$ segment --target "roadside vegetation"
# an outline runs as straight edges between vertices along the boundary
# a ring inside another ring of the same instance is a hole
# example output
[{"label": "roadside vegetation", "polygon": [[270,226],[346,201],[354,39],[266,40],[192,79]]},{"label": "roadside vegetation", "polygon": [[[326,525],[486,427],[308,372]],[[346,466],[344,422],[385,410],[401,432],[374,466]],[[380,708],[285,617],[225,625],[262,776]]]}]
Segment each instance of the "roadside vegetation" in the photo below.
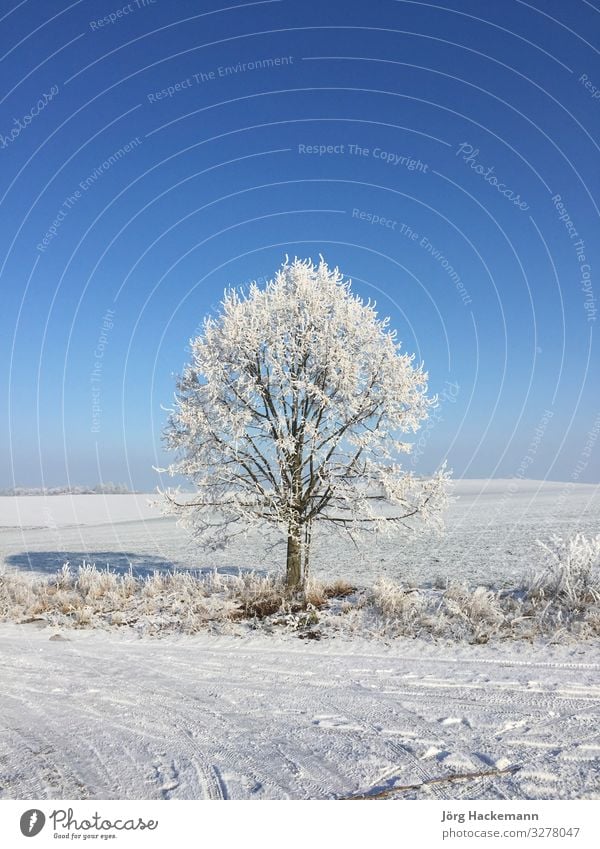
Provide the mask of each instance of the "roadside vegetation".
[{"label": "roadside vegetation", "polygon": [[235,575],[183,571],[155,572],[150,578],[98,569],[88,562],[74,568],[68,563],[53,577],[43,578],[17,573],[0,574],[0,620],[44,624],[66,628],[130,628],[144,634],[215,632],[234,633],[240,629],[257,629],[265,633],[294,632],[301,638],[317,640],[338,634],[386,638],[407,637],[461,641],[482,644],[492,640],[549,638],[553,640],[600,637],[600,535],[592,538],[579,534],[565,540],[555,536],[545,545],[546,568],[525,577],[520,586],[500,590],[453,581],[427,588],[395,583],[382,577],[372,588],[357,588],[344,581],[330,582],[309,581],[303,592],[292,592],[283,578],[246,571]]}]

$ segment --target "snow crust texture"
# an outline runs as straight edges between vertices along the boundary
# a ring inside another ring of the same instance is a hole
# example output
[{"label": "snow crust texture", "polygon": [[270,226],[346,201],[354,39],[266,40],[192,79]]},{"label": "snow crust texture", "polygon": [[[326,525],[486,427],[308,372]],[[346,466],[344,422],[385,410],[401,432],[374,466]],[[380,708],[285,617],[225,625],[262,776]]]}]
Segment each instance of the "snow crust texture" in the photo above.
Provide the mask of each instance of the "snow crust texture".
[{"label": "snow crust texture", "polygon": [[[32,625],[0,625],[2,688],[0,699],[0,798],[280,799],[337,798],[398,785],[422,785],[399,794],[406,798],[470,799],[599,798],[598,757],[600,750],[600,645],[540,647],[514,643],[509,646],[452,646],[397,639],[389,646],[357,640],[307,644],[292,638],[199,636],[158,640],[132,639],[116,633],[70,631],[63,635]],[[428,782],[458,774],[478,776],[458,781]],[[494,774],[510,766],[520,767],[515,773]]]}]

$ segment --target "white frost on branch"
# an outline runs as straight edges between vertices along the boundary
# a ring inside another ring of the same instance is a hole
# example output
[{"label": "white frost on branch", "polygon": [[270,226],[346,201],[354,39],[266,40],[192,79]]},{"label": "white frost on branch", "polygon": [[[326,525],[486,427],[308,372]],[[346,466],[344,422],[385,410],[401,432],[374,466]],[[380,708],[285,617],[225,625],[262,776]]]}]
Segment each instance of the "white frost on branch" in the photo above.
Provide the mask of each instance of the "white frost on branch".
[{"label": "white frost on branch", "polygon": [[175,452],[177,460],[165,471],[192,479],[196,494],[189,500],[173,489],[164,493],[168,505],[207,544],[222,545],[229,536],[264,521],[300,540],[315,521],[322,521],[353,534],[415,526],[415,520],[439,520],[446,503],[449,475],[443,467],[429,480],[403,469],[398,459],[412,448],[405,435],[416,432],[437,399],[426,397],[427,373],[402,351],[388,320],[378,318],[374,303],[361,301],[337,268],[330,270],[322,258],[317,266],[307,260],[286,261],[263,290],[253,283],[248,292],[226,291],[219,315],[205,319],[201,335],[191,341],[192,359],[177,382],[177,394],[165,433],[167,448]]}]

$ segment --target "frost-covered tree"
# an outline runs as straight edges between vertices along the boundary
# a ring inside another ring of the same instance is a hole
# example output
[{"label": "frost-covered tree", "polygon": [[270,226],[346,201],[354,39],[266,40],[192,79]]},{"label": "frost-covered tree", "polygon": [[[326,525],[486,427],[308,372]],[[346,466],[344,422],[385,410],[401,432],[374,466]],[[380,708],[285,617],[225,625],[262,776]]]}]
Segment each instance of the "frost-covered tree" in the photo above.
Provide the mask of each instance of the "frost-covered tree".
[{"label": "frost-covered tree", "polygon": [[411,447],[402,437],[417,430],[435,400],[426,396],[427,374],[400,347],[387,319],[379,319],[375,307],[356,296],[337,268],[330,270],[322,258],[318,266],[309,261],[286,261],[265,288],[252,284],[246,294],[233,290],[226,292],[218,316],[205,318],[202,334],[191,341],[191,361],[178,380],[175,401],[165,433],[167,448],[176,452],[177,460],[165,471],[192,479],[196,495],[189,500],[171,489],[164,492],[169,506],[207,544],[223,544],[230,536],[263,522],[277,527],[287,542],[286,581],[289,588],[300,588],[306,580],[312,528],[318,521],[351,533],[355,539],[370,531],[412,528],[414,520],[438,519],[446,501],[447,474],[443,468],[428,480],[403,470],[397,458]]}]

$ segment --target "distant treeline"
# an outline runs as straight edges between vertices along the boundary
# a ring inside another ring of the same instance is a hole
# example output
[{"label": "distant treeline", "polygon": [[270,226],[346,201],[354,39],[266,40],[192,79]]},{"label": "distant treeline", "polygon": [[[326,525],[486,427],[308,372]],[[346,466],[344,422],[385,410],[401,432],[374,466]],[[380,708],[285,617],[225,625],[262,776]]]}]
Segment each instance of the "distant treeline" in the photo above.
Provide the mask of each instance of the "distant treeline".
[{"label": "distant treeline", "polygon": [[92,487],[80,485],[76,486],[65,486],[45,488],[46,487],[16,487],[5,489],[0,489],[0,496],[28,496],[76,494],[130,494],[135,492],[124,484],[119,483],[107,482],[108,483],[98,484]]}]

